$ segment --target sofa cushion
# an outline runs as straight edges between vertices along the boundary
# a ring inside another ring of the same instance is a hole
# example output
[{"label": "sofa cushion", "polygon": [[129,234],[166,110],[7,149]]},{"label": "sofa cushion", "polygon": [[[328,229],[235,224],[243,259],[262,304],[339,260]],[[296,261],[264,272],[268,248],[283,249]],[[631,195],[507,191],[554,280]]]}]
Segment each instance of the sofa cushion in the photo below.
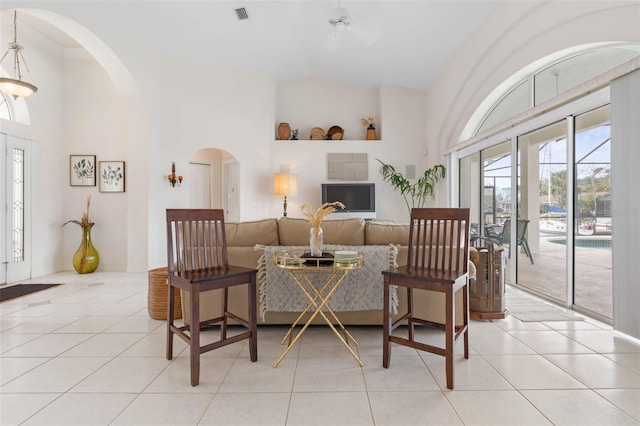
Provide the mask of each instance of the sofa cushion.
[{"label": "sofa cushion", "polygon": [[[227,242],[227,246],[244,247],[252,247],[257,244],[270,245],[280,245],[278,230],[278,222],[276,218],[271,218],[257,221],[245,222],[229,222],[225,223],[225,227]],[[307,244],[308,242],[308,234],[307,236]]]},{"label": "sofa cushion", "polygon": [[365,240],[365,224],[364,220],[357,218],[351,218],[349,219],[325,220],[322,225],[324,241],[325,244],[348,245],[363,245]]},{"label": "sofa cushion", "polygon": [[[324,220],[321,225],[323,232],[323,240],[324,244],[344,245],[364,245],[364,221],[358,218],[346,219]],[[290,246],[304,246],[309,245],[309,231],[311,227],[309,221],[305,219],[285,218],[278,219],[278,227],[280,242],[281,245]]]},{"label": "sofa cushion", "polygon": [[382,222],[368,221],[365,226],[365,245],[375,245],[398,244],[404,246],[408,245],[410,224],[401,224],[389,222]]}]

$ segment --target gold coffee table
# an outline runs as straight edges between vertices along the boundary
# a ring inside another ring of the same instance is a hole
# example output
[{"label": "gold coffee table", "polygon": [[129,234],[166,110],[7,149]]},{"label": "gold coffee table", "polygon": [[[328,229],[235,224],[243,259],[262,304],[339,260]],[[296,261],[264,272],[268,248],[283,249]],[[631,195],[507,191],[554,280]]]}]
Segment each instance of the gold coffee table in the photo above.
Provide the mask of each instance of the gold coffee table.
[{"label": "gold coffee table", "polygon": [[[305,254],[301,251],[297,253],[289,251],[275,253],[274,260],[275,266],[288,270],[291,277],[309,301],[308,305],[295,320],[281,342],[282,345],[288,340],[287,347],[281,356],[274,364],[274,368],[278,366],[315,318],[320,315],[360,366],[364,365],[349,344],[350,340],[357,346],[358,342],[346,329],[329,306],[329,300],[351,270],[362,268],[364,264],[364,254],[354,252],[354,257],[346,259],[330,257],[301,257]],[[328,276],[321,285],[315,285],[310,278],[310,274],[323,274]],[[297,334],[294,333],[296,327],[306,313],[313,309],[312,314]],[[344,338],[333,324],[332,319],[338,326],[344,334]]]}]

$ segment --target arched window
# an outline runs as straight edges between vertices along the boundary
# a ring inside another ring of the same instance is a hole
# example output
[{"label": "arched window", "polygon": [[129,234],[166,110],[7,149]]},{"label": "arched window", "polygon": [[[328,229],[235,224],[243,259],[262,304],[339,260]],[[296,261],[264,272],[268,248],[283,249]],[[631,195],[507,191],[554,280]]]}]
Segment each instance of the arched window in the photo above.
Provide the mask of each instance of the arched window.
[{"label": "arched window", "polygon": [[0,118],[2,118],[8,120],[12,120],[12,119],[11,109],[8,97],[4,93],[0,92]]},{"label": "arched window", "polygon": [[[578,51],[574,49],[569,53],[565,53],[561,56],[548,57],[537,62],[534,69],[523,70],[508,79],[511,84],[506,87],[502,85],[480,106],[468,124],[462,136],[463,140],[480,134],[491,128],[512,118],[528,109],[539,105],[599,75],[640,55],[640,46],[636,44],[608,44],[603,46],[583,48]],[[502,90],[503,95],[495,93]]]}]

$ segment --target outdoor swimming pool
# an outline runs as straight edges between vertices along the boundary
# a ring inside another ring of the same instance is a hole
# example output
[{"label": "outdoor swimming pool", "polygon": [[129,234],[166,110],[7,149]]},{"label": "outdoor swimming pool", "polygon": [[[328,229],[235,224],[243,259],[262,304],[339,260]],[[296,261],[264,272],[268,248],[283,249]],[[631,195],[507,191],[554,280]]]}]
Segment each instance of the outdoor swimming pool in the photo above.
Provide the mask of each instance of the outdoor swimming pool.
[{"label": "outdoor swimming pool", "polygon": [[[611,238],[603,238],[575,237],[575,246],[578,247],[588,248],[611,249]],[[566,238],[551,238],[547,241],[558,244],[566,245]]]}]

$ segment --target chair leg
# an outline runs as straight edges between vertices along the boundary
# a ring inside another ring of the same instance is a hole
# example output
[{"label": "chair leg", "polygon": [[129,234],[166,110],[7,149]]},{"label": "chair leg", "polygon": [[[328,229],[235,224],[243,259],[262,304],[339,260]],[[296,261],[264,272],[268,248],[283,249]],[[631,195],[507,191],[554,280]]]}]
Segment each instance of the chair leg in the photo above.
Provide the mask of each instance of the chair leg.
[{"label": "chair leg", "polygon": [[198,284],[192,284],[190,302],[191,313],[189,333],[190,337],[190,358],[191,380],[191,385],[196,387],[199,383],[200,359],[200,341],[199,337],[200,329],[199,306],[199,300],[200,290]]},{"label": "chair leg", "polygon": [[248,284],[249,310],[249,323],[251,334],[249,341],[250,358],[252,362],[257,362],[257,300],[256,279],[256,275],[252,273],[250,283]]},{"label": "chair leg", "polygon": [[455,332],[455,299],[453,290],[450,286],[445,293],[446,304],[445,311],[445,364],[447,388],[452,389],[454,388],[454,360],[453,353],[454,355]]},{"label": "chair leg", "polygon": [[413,319],[413,290],[410,286],[406,288],[407,296],[407,304],[409,316],[408,317],[408,338],[410,341],[414,341],[414,333],[415,329]]},{"label": "chair leg", "polygon": [[391,343],[389,339],[391,333],[392,319],[392,306],[390,286],[388,277],[385,274],[384,278],[383,291],[383,367],[388,369],[390,362]]},{"label": "chair leg", "polygon": [[220,340],[225,340],[227,336],[227,331],[228,319],[227,315],[228,309],[228,291],[229,291],[228,287],[222,288],[222,304],[221,308],[222,312],[222,322],[220,330]]},{"label": "chair leg", "polygon": [[467,278],[467,284],[462,288],[463,294],[463,325],[466,329],[463,336],[464,351],[464,355],[465,359],[469,359],[469,334],[468,336],[469,328],[468,330],[469,322],[469,281]]},{"label": "chair leg", "polygon": [[173,356],[173,333],[170,327],[174,325],[174,302],[175,304],[174,295],[174,288],[170,285],[169,280],[167,280],[168,292],[168,304],[167,320],[166,343],[166,360],[172,360]]},{"label": "chair leg", "polygon": [[534,261],[532,256],[531,251],[528,245],[528,242],[525,237],[523,240],[523,247],[531,262],[531,264],[534,264]]}]

